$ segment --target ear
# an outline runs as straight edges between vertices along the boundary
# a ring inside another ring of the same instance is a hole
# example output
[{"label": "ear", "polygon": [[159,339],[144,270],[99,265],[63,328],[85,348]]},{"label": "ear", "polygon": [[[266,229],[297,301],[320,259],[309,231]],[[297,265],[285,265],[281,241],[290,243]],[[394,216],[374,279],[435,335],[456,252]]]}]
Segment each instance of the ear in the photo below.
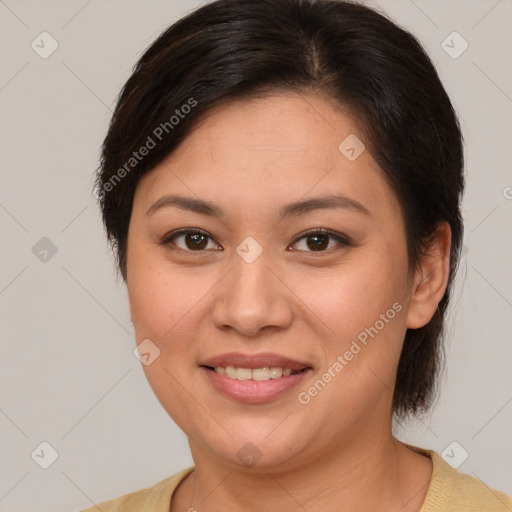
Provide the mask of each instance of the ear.
[{"label": "ear", "polygon": [[406,324],[407,328],[416,329],[424,326],[431,320],[446,290],[449,274],[451,239],[451,230],[449,225],[446,221],[442,221],[438,225],[426,253],[420,257],[419,265],[414,277],[411,293],[411,297]]}]

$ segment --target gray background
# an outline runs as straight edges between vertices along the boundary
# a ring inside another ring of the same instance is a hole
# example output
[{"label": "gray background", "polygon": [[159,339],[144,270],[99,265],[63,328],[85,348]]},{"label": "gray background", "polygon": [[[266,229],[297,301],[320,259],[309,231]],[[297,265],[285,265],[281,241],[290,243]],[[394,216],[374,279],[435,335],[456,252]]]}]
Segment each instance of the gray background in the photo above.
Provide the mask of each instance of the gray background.
[{"label": "gray background", "polygon": [[[2,248],[0,271],[1,338],[0,385],[0,511],[71,511],[153,484],[192,463],[185,437],[155,399],[133,354],[134,345],[124,285],[117,280],[91,190],[100,147],[116,96],[142,51],[169,24],[202,2],[196,1],[38,1],[0,0],[0,19],[2,68],[0,78],[2,187],[0,197]],[[467,190],[463,210],[466,228],[465,253],[459,274],[442,395],[432,416],[395,431],[403,440],[442,452],[453,442],[447,453],[460,462],[466,450],[469,456],[458,469],[476,476],[489,485],[512,494],[512,336],[512,174],[512,73],[511,0],[447,1],[382,0],[375,3],[419,37],[431,55],[461,117],[467,148]],[[48,52],[52,42],[38,35],[47,30],[60,46],[45,60],[30,47],[33,40]],[[39,444],[46,440],[58,453],[58,458],[45,470],[39,465],[51,462],[51,450]],[[453,33],[458,32],[470,46],[455,59],[464,42]]]}]

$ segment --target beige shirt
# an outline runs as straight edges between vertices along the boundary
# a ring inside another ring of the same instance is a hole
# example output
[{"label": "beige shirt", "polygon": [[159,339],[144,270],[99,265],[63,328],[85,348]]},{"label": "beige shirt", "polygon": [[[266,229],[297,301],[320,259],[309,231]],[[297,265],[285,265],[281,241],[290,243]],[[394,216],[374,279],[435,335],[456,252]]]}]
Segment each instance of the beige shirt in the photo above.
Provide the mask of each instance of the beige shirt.
[{"label": "beige shirt", "polygon": [[[420,512],[512,512],[512,498],[499,491],[492,489],[476,478],[453,469],[440,455],[433,451],[407,445],[410,448],[431,458],[433,463],[433,472],[428,491]],[[158,483],[152,487],[127,494],[115,499],[97,505],[102,512],[169,512],[170,505],[173,493],[179,484],[195,467],[191,467]],[[94,506],[81,512],[98,512],[98,508]]]}]

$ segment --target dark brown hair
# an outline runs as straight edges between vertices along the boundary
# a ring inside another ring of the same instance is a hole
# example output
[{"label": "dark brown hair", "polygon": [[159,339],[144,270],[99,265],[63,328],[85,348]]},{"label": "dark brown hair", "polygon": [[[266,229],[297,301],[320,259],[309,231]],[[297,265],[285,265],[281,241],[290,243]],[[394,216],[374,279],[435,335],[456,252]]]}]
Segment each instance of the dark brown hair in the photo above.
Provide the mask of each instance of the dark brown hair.
[{"label": "dark brown hair", "polygon": [[399,363],[392,410],[399,417],[427,411],[432,401],[443,352],[443,323],[459,258],[463,229],[459,205],[464,187],[462,138],[456,115],[431,61],[417,40],[382,14],[357,3],[331,0],[218,0],[205,5],[183,18],[163,32],[142,56],[121,92],[103,147],[95,194],[99,200],[108,237],[114,249],[122,276],[126,279],[127,236],[134,194],[140,178],[170,154],[208,111],[229,101],[277,91],[294,91],[326,95],[349,110],[361,124],[366,144],[398,198],[404,213],[410,271],[414,271],[439,221],[448,221],[452,234],[449,283],[433,319],[422,328],[407,331]]}]

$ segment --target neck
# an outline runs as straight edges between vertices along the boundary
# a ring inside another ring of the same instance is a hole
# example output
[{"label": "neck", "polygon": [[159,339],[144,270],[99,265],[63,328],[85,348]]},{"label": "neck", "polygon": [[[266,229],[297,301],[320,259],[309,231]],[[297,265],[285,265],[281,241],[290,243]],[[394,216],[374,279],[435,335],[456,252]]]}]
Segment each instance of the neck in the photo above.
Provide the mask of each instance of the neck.
[{"label": "neck", "polygon": [[354,512],[362,510],[399,510],[403,512],[416,512],[420,510],[431,478],[432,467],[429,459],[406,448],[389,434],[376,436],[374,431],[372,436],[359,437],[356,442],[352,439],[350,445],[329,451],[329,457],[304,459],[292,466],[282,467],[241,469],[203,456],[197,457],[191,444],[196,470],[189,476],[174,497],[171,510],[196,510],[202,512],[226,512],[243,510],[253,512],[272,510],[289,511],[306,510],[311,512],[316,510]]}]

